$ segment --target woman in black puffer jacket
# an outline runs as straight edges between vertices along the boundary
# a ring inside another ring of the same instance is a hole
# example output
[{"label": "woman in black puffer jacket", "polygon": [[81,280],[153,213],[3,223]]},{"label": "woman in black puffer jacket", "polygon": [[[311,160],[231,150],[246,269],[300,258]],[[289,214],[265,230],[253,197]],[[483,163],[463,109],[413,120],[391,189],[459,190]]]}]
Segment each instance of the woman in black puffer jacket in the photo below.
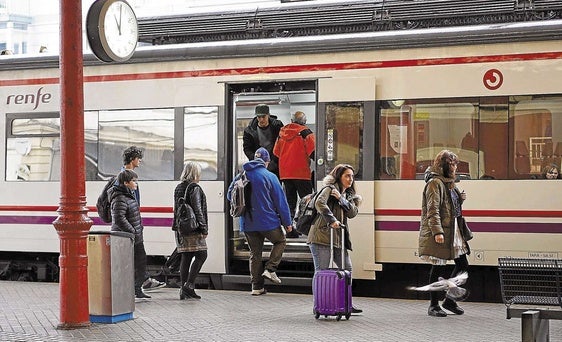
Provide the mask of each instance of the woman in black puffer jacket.
[{"label": "woman in black puffer jacket", "polygon": [[136,298],[142,299],[151,298],[142,292],[142,284],[145,280],[146,268],[147,263],[143,237],[143,228],[140,213],[139,205],[132,191],[136,190],[138,176],[133,170],[125,169],[118,174],[116,184],[108,190],[108,196],[111,202],[112,225],[111,230],[131,233],[135,235],[134,244],[134,274],[135,279],[134,284]]},{"label": "woman in black puffer jacket", "polygon": [[175,233],[177,251],[181,254],[180,274],[181,286],[179,295],[181,300],[188,298],[200,299],[201,297],[194,292],[195,281],[203,265],[207,258],[207,246],[206,241],[208,233],[208,226],[207,205],[205,193],[199,185],[201,173],[201,166],[195,162],[186,162],[180,178],[181,182],[176,187],[174,193],[174,226],[177,219],[178,205],[179,199],[185,196],[187,201],[193,209],[198,226],[198,231],[188,235],[182,235],[176,227],[172,227]]}]

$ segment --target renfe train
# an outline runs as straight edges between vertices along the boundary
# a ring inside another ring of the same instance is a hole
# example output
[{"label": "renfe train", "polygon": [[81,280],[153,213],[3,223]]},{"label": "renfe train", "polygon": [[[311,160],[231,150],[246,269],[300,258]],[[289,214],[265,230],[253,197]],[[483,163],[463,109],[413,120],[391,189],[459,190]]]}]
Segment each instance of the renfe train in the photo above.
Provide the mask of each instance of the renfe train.
[{"label": "renfe train", "polygon": [[[86,53],[84,61],[86,170],[86,193],[94,230],[110,229],[98,219],[94,204],[107,178],[120,170],[122,149],[135,144],[146,151],[139,172],[146,249],[153,262],[161,261],[175,249],[171,225],[173,195],[184,161],[197,161],[203,165],[202,186],[207,195],[209,214],[209,257],[202,271],[219,287],[230,278],[247,274],[248,248],[228,212],[225,190],[245,159],[242,149],[242,131],[252,117],[254,105],[265,102],[284,124],[290,122],[290,113],[304,111],[317,137],[315,175],[317,183],[338,163],[351,163],[357,172],[356,187],[364,199],[358,216],[349,222],[353,244],[354,279],[372,280],[386,275],[397,265],[423,267],[416,252],[424,171],[440,149],[452,149],[460,158],[458,186],[468,194],[463,211],[476,236],[471,242],[470,265],[493,268],[500,256],[560,258],[562,254],[562,180],[541,180],[541,169],[548,164],[562,165],[562,20],[551,21],[350,34],[139,47],[131,61],[123,64],[102,64]],[[0,56],[0,212],[0,250],[4,269],[20,262],[33,270],[12,273],[12,280],[25,273],[33,279],[48,280],[59,249],[59,240],[53,225],[60,198],[60,105],[58,55]],[[282,277],[312,277],[311,258],[304,238],[290,239],[279,272]]]}]

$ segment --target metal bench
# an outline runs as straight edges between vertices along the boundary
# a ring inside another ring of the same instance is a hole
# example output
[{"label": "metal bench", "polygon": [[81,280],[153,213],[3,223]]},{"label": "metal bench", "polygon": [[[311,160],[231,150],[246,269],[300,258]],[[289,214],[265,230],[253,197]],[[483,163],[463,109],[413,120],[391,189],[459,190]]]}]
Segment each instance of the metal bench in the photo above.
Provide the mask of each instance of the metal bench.
[{"label": "metal bench", "polygon": [[507,319],[514,317],[522,319],[521,328],[523,342],[533,341],[549,341],[549,319],[562,320],[562,260],[556,259],[512,258],[498,258],[498,266],[502,298],[507,310]]}]

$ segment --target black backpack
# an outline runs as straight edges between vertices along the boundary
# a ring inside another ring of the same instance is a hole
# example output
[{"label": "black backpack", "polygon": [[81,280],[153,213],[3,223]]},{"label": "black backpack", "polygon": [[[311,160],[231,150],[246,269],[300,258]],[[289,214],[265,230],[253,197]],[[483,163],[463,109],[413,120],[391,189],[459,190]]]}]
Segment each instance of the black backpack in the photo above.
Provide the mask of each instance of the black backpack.
[{"label": "black backpack", "polygon": [[300,234],[308,235],[312,224],[318,215],[318,212],[315,206],[315,203],[319,193],[327,187],[332,187],[328,185],[329,186],[325,186],[316,192],[314,192],[303,197],[299,200],[296,213],[294,219],[295,224],[295,228]]},{"label": "black backpack", "polygon": [[110,223],[112,222],[111,207],[111,203],[109,199],[108,193],[108,189],[109,189],[115,184],[116,176],[112,176],[109,180],[103,189],[97,200],[96,204],[98,215],[103,222]]},{"label": "black backpack", "polygon": [[250,208],[251,185],[249,181],[246,176],[246,172],[244,171],[235,178],[234,184],[230,194],[230,215],[233,217],[238,217],[243,216],[246,212],[250,212],[249,208]]}]

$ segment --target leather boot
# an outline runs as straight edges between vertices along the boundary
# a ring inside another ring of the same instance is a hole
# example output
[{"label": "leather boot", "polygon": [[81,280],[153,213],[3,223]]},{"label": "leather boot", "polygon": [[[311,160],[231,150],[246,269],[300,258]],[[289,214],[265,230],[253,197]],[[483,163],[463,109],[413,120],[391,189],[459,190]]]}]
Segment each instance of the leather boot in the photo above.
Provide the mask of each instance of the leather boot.
[{"label": "leather boot", "polygon": [[443,308],[453,313],[458,315],[462,315],[464,312],[464,310],[458,306],[458,304],[453,300],[449,298],[447,298],[443,301],[442,306]]}]

